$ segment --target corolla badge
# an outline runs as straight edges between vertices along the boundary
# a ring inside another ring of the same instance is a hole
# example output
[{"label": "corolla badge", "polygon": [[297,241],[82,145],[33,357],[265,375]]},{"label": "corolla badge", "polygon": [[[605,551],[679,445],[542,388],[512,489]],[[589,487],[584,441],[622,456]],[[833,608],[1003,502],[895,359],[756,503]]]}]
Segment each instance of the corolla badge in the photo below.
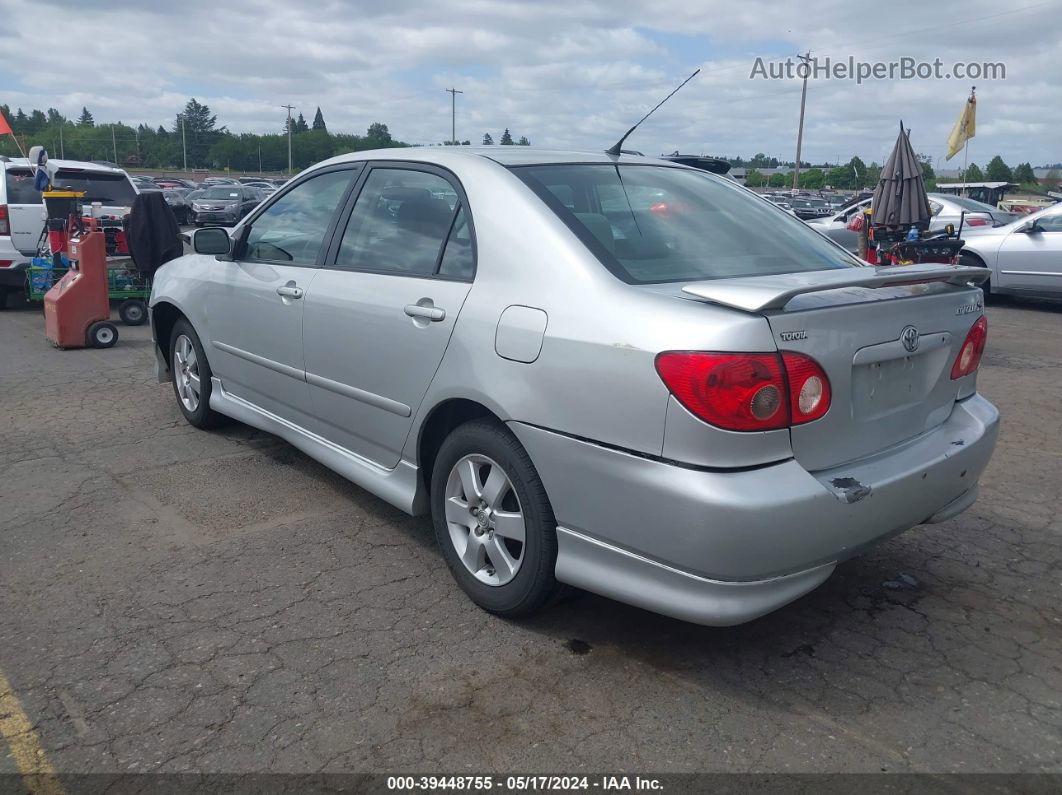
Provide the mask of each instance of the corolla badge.
[{"label": "corolla badge", "polygon": [[907,351],[912,352],[916,351],[919,345],[919,332],[915,327],[909,325],[902,330],[900,336],[900,340]]}]

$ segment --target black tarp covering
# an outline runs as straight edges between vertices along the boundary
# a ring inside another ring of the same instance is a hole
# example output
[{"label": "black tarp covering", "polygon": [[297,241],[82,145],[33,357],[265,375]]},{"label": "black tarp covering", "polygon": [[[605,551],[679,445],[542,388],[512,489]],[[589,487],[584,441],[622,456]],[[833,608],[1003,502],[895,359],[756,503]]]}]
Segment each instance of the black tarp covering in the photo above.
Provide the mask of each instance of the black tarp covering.
[{"label": "black tarp covering", "polygon": [[161,191],[152,191],[138,194],[126,222],[126,235],[130,254],[138,270],[146,277],[152,277],[157,269],[167,261],[183,255],[184,250],[180,235],[180,230],[173,212],[167,204]]}]

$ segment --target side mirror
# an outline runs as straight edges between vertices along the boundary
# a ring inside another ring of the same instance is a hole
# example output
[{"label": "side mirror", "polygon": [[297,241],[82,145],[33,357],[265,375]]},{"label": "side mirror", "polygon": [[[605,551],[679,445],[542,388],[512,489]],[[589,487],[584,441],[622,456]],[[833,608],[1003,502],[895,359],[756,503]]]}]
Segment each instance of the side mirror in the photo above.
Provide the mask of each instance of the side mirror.
[{"label": "side mirror", "polygon": [[212,255],[228,255],[232,246],[227,230],[217,227],[207,227],[196,230],[192,236],[192,246],[194,251],[199,254]]},{"label": "side mirror", "polygon": [[1020,227],[1019,231],[1029,234],[1039,234],[1044,231],[1037,221],[1030,221]]}]

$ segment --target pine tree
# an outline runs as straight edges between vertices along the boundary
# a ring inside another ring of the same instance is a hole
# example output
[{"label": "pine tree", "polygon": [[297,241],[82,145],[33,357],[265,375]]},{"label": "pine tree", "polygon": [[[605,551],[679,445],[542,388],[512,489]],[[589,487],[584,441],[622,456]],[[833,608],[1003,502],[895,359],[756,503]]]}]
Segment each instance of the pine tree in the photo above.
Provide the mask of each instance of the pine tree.
[{"label": "pine tree", "polygon": [[295,133],[299,133],[308,131],[309,127],[301,112],[300,112],[295,122],[294,131]]},{"label": "pine tree", "polygon": [[514,143],[508,128],[505,128],[500,140],[500,145],[513,145]]},{"label": "pine tree", "polygon": [[81,114],[77,123],[80,126],[94,127],[95,125],[94,118],[84,105]]},{"label": "pine tree", "polygon": [[483,134],[482,145],[487,146],[494,144],[494,140],[488,131],[487,133]]},{"label": "pine tree", "polygon": [[1013,179],[1013,175],[1010,169],[998,154],[989,162],[985,173],[988,181],[992,181],[1011,182]]},{"label": "pine tree", "polygon": [[327,131],[326,125],[320,108],[318,105],[312,124],[312,130],[318,130]]},{"label": "pine tree", "polygon": [[522,146],[530,146],[530,140],[525,136],[521,136],[519,140],[517,141],[517,145]]},{"label": "pine tree", "polygon": [[1024,185],[1034,185],[1038,183],[1030,163],[1026,162],[1018,165],[1014,170],[1013,174],[1015,182]]}]

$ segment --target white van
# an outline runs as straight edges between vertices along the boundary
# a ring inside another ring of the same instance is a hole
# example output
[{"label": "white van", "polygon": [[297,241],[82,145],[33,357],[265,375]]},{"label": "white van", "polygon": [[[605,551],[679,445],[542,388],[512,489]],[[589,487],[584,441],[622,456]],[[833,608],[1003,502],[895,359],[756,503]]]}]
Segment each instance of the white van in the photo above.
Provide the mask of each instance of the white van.
[{"label": "white van", "polygon": [[[7,294],[21,290],[29,260],[36,254],[45,228],[45,212],[40,192],[36,190],[28,160],[24,158],[8,158],[0,156],[0,307],[6,302]],[[84,203],[101,202],[103,215],[123,216],[128,213],[138,192],[128,174],[120,168],[88,162],[65,160],[50,160],[59,167],[55,187],[85,192]]]}]

